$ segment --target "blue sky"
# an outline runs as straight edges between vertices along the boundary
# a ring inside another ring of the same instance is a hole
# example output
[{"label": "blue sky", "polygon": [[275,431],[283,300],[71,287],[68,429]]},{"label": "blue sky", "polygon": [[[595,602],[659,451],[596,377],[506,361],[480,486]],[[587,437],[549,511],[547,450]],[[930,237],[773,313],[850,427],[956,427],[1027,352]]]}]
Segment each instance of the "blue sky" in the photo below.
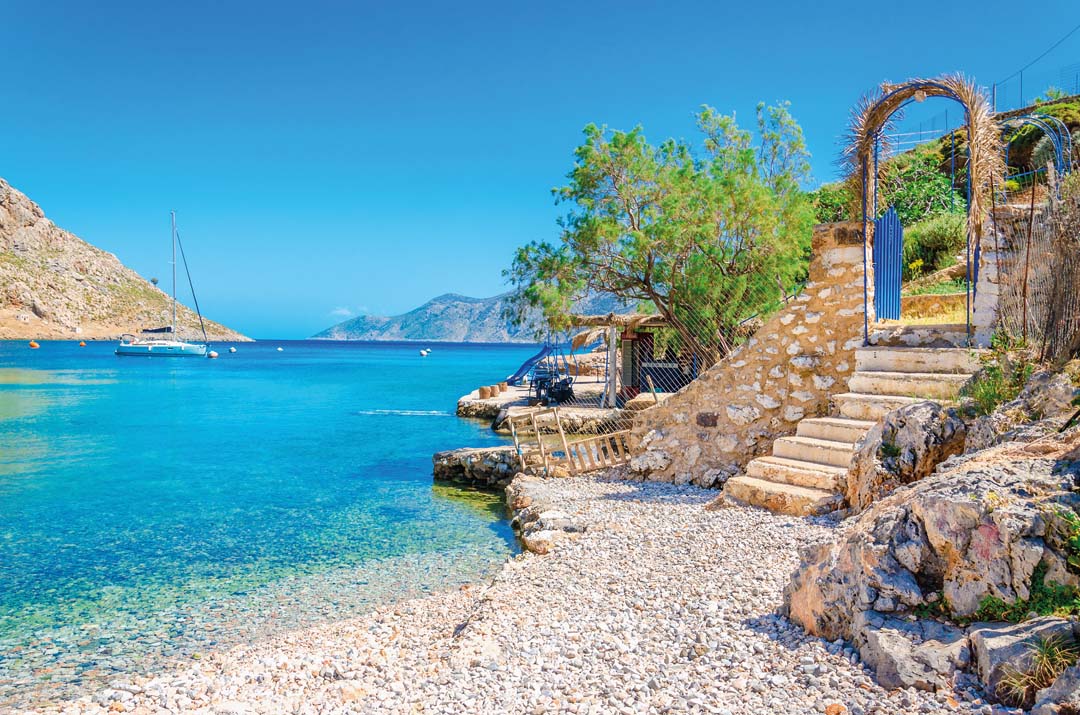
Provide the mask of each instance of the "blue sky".
[{"label": "blue sky", "polygon": [[[705,102],[750,122],[756,102],[788,99],[807,135],[818,181],[834,178],[838,144],[853,102],[881,81],[963,70],[987,85],[1012,73],[1080,22],[1076,0],[1043,0],[1037,13],[997,0],[979,3],[975,21],[964,17],[969,4],[916,1],[881,6],[864,2],[608,2],[374,3],[352,2],[12,2],[1,11],[0,42],[5,61],[0,129],[0,175],[38,202],[55,222],[116,255],[147,278],[168,273],[168,210],[176,208],[203,307],[210,316],[256,337],[306,337],[350,313],[404,311],[443,291],[485,296],[505,290],[500,273],[521,243],[558,236],[550,189],[563,180],[586,122],[626,129],[640,123],[654,142],[669,136],[693,138],[692,113]],[[1030,89],[1080,57],[1080,32],[1028,72]]]}]

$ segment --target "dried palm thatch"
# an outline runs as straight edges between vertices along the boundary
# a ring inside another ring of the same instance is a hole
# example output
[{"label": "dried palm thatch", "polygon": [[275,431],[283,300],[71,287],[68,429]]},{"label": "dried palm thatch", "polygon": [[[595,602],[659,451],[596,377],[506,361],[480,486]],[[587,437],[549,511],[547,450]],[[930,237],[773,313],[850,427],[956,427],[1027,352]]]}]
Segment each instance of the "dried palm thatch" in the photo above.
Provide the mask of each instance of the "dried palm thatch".
[{"label": "dried palm thatch", "polygon": [[578,327],[615,327],[635,329],[647,327],[665,327],[667,323],[662,316],[655,314],[631,313],[622,314],[618,313],[610,313],[597,315],[583,315],[577,314],[569,316],[569,324]]},{"label": "dried palm thatch", "polygon": [[977,240],[981,237],[983,220],[991,206],[993,186],[1001,186],[1004,164],[998,127],[986,94],[959,73],[934,79],[914,79],[898,84],[884,83],[874,93],[863,98],[853,111],[849,133],[849,143],[843,154],[852,188],[860,205],[856,213],[861,213],[863,171],[866,170],[867,208],[874,205],[875,176],[882,170],[874,156],[875,138],[882,138],[891,125],[892,118],[910,100],[921,101],[926,98],[936,96],[954,99],[964,107],[969,138],[971,195],[967,221],[970,235]]},{"label": "dried palm thatch", "polygon": [[606,341],[609,329],[604,327],[594,327],[578,333],[571,337],[571,350],[576,352],[589,345],[602,341]]}]

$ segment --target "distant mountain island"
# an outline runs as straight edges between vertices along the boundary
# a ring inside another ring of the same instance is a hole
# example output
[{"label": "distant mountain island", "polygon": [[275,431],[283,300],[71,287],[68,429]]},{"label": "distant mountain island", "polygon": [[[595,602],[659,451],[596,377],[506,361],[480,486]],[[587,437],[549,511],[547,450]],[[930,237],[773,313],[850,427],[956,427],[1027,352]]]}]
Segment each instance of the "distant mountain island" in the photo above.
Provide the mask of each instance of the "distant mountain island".
[{"label": "distant mountain island", "polygon": [[[168,295],[124,265],[113,255],[95,247],[52,223],[36,203],[0,178],[0,339],[104,339],[168,325],[171,319],[172,301]],[[177,330],[181,337],[200,337],[198,314],[184,306],[177,306]],[[206,320],[206,330],[210,340],[239,341],[249,339],[220,324]],[[163,232],[161,241],[164,247],[168,234]]]},{"label": "distant mountain island", "polygon": [[[497,343],[538,341],[533,325],[515,326],[502,315],[511,294],[507,293],[487,298],[476,298],[450,293],[434,298],[416,309],[397,316],[362,315],[342,322],[314,335],[312,339],[382,341],[397,340],[408,341]],[[630,313],[632,308],[613,296],[598,296],[578,302],[577,311],[585,314]]]}]

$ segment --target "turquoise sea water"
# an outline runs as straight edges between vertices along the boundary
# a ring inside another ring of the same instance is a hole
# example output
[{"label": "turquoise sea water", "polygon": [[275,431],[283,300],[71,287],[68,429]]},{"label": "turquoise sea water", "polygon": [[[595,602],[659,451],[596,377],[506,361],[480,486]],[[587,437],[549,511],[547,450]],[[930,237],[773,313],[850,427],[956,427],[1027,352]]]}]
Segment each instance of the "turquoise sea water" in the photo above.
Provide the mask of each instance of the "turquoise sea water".
[{"label": "turquoise sea water", "polygon": [[235,355],[219,344],[220,360],[116,358],[112,343],[45,343],[31,351],[24,342],[0,342],[0,710],[77,695],[117,677],[276,632],[364,612],[374,604],[475,580],[490,574],[516,548],[501,505],[491,497],[431,485],[431,453],[442,449],[499,444],[502,440],[481,423],[453,417],[456,397],[513,371],[535,349],[531,346],[477,346],[433,344],[430,357],[419,357],[419,345],[264,341],[238,345]]}]

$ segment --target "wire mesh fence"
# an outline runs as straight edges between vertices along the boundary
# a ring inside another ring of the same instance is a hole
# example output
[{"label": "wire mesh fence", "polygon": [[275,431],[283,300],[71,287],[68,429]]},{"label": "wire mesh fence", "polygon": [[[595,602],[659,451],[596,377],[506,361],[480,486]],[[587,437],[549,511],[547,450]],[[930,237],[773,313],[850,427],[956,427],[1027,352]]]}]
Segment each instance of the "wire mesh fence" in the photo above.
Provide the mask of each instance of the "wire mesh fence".
[{"label": "wire mesh fence", "polygon": [[1060,97],[1080,94],[1080,61],[1046,67],[1034,67],[1020,71],[1007,79],[994,83],[991,87],[992,106],[996,112],[1007,112],[1054,100]]},{"label": "wire mesh fence", "polygon": [[1000,332],[1012,340],[1035,349],[1041,361],[1061,362],[1080,353],[1080,181],[1070,177],[1060,184],[1053,180],[1045,201],[1017,210],[999,212],[995,220],[999,244],[998,257]]},{"label": "wire mesh fence", "polygon": [[770,289],[762,288],[753,301],[745,294],[741,296],[744,312],[754,312],[746,317],[728,317],[719,309],[684,311],[678,323],[655,313],[617,314],[575,317],[579,331],[546,346],[503,384],[483,388],[480,396],[499,402],[502,408],[495,420],[496,428],[529,411],[545,414],[538,423],[540,431],[552,434],[559,430],[546,408],[558,407],[562,431],[572,434],[593,434],[628,429],[636,411],[658,404],[690,384],[749,338],[771,314],[794,297],[798,291],[784,291],[778,284]]}]

